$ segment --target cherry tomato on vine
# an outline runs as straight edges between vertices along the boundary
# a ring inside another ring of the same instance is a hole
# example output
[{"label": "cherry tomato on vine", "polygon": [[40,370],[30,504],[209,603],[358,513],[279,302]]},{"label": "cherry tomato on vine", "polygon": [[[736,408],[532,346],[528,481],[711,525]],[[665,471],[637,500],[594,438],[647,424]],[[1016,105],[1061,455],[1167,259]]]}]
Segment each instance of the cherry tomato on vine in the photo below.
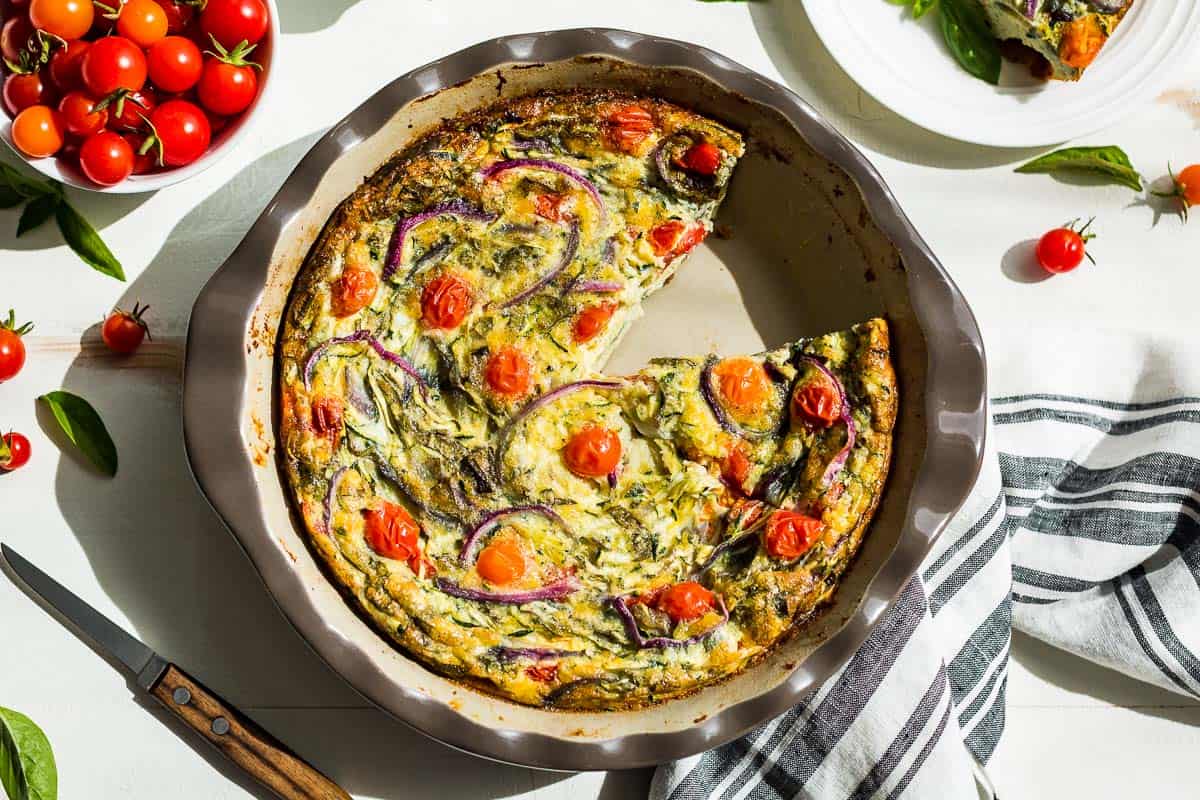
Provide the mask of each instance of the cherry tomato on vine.
[{"label": "cherry tomato on vine", "polygon": [[120,7],[116,27],[118,34],[127,38],[143,48],[147,48],[164,38],[168,32],[168,17],[164,9],[154,0],[126,0]]},{"label": "cherry tomato on vine", "polygon": [[10,113],[14,115],[18,114],[26,108],[36,105],[49,105],[53,99],[53,93],[39,72],[11,74],[4,80],[3,89],[3,100]]},{"label": "cherry tomato on vine", "polygon": [[480,552],[476,564],[476,570],[481,577],[490,583],[503,586],[512,583],[524,575],[526,571],[526,563],[525,558],[518,544],[510,539],[501,539],[491,543]]},{"label": "cherry tomato on vine", "polygon": [[269,11],[263,0],[209,0],[199,17],[199,27],[206,37],[211,36],[225,48],[231,49],[244,41],[248,44],[255,44],[266,34],[269,24]]},{"label": "cherry tomato on vine", "polygon": [[589,424],[573,434],[567,442],[563,452],[564,460],[569,470],[577,476],[585,478],[598,478],[611,474],[620,462],[622,449],[620,439],[616,432],[598,425]]},{"label": "cherry tomato on vine", "polygon": [[201,104],[210,112],[226,116],[240,113],[250,106],[257,94],[258,82],[255,70],[259,68],[256,63],[245,60],[245,56],[254,46],[247,48],[237,47],[227,52],[217,44],[219,54],[205,59],[202,73],[197,86],[197,96]]},{"label": "cherry tomato on vine", "polygon": [[88,89],[94,96],[103,98],[120,89],[135,91],[142,89],[147,77],[147,64],[143,52],[133,41],[121,36],[107,36],[95,41],[83,56],[81,64],[81,73]]},{"label": "cherry tomato on vine", "polygon": [[437,329],[449,330],[458,327],[471,309],[474,301],[470,286],[463,279],[448,273],[440,275],[429,282],[424,289],[421,297],[422,319],[426,326]]},{"label": "cherry tomato on vine", "polygon": [[118,133],[106,130],[88,137],[80,147],[79,158],[80,167],[89,180],[101,186],[112,186],[126,179],[132,173],[134,166],[134,153],[129,143]]},{"label": "cherry tomato on vine", "polygon": [[1039,263],[1046,271],[1057,274],[1071,271],[1078,267],[1086,257],[1091,261],[1091,257],[1086,251],[1086,244],[1095,236],[1089,232],[1091,221],[1077,229],[1075,220],[1062,227],[1054,229],[1043,235],[1037,246],[1037,258]]},{"label": "cherry tomato on vine", "polygon": [[95,16],[95,12],[92,0],[31,0],[29,11],[30,20],[34,27],[65,40],[80,39],[91,29]]},{"label": "cherry tomato on vine", "polygon": [[31,158],[41,158],[53,155],[63,147],[65,130],[62,123],[61,116],[56,110],[44,105],[35,105],[22,110],[13,121],[11,131],[13,142],[20,151]]},{"label": "cherry tomato on vine", "polygon": [[0,30],[0,53],[7,60],[17,65],[21,60],[21,54],[25,50],[27,43],[34,33],[34,28],[27,16],[19,15],[6,20]]},{"label": "cherry tomato on vine", "polygon": [[58,106],[66,131],[74,136],[87,137],[97,133],[105,127],[108,119],[108,113],[105,109],[96,110],[97,102],[85,93],[78,91],[72,91],[63,96]]},{"label": "cherry tomato on vine", "polygon": [[501,349],[491,355],[484,369],[484,378],[487,385],[493,392],[501,396],[514,397],[524,395],[530,390],[532,382],[532,366],[527,356],[515,347],[509,346]]},{"label": "cherry tomato on vine", "polygon": [[165,92],[180,93],[192,88],[199,81],[204,68],[204,57],[196,44],[186,37],[172,35],[162,39],[151,46],[147,54],[147,61],[149,80],[157,87]]},{"label": "cherry tomato on vine", "polygon": [[84,40],[72,40],[65,46],[54,51],[49,62],[49,72],[51,81],[63,92],[67,92],[84,88],[81,70],[83,57],[91,47],[91,43]]},{"label": "cherry tomato on vine", "polygon": [[28,438],[19,433],[9,432],[0,437],[0,472],[11,472],[24,466],[30,460],[31,450]]},{"label": "cherry tomato on vine", "polygon": [[16,322],[15,311],[10,309],[7,320],[0,320],[0,383],[10,380],[17,375],[25,363],[26,353],[22,337],[34,328],[31,322],[18,326]]},{"label": "cherry tomato on vine", "polygon": [[163,162],[170,166],[182,166],[193,162],[206,151],[211,140],[210,123],[202,110],[193,103],[184,100],[172,99],[154,108],[149,117],[151,125],[161,144]]},{"label": "cherry tomato on vine", "polygon": [[[102,339],[107,347],[115,353],[125,355],[134,352],[149,334],[149,328],[143,316],[149,307],[136,304],[130,312],[115,308],[106,319],[101,330]],[[106,135],[118,136],[115,133]]]},{"label": "cherry tomato on vine", "polygon": [[656,607],[667,614],[674,621],[688,621],[700,618],[716,608],[716,596],[709,590],[698,583],[689,581],[676,584],[668,588],[659,595],[655,603]]},{"label": "cherry tomato on vine", "polygon": [[120,131],[141,131],[147,128],[146,119],[158,104],[158,96],[149,86],[138,91],[130,92],[121,90],[109,96],[104,104],[109,114],[108,126],[112,129]]},{"label": "cherry tomato on vine", "polygon": [[158,167],[158,152],[156,147],[157,141],[148,135],[136,132],[129,132],[122,134],[133,153],[133,174],[137,175],[149,173]]}]

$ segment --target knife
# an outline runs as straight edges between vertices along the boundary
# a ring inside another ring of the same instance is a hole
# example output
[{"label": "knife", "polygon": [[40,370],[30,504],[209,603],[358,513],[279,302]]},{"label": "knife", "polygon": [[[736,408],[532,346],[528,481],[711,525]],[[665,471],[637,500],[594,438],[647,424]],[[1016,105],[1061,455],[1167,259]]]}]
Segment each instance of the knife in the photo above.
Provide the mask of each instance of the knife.
[{"label": "knife", "polygon": [[146,691],[170,712],[258,782],[283,800],[352,800],[345,791],[295,755],[263,729],[175,665],[169,662],[76,596],[6,545],[0,544],[0,553],[16,575],[32,590],[94,642],[100,650],[130,671],[137,686]]}]

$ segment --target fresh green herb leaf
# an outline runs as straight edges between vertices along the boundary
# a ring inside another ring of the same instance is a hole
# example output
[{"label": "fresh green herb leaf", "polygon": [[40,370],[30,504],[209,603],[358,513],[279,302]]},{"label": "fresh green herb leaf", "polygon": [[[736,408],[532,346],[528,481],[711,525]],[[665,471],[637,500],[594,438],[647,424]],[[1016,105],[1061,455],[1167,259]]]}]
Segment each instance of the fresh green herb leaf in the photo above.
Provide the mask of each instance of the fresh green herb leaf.
[{"label": "fresh green herb leaf", "polygon": [[13,208],[24,202],[26,198],[10,186],[5,183],[0,185],[0,209],[6,209]]},{"label": "fresh green herb leaf", "polygon": [[982,6],[974,0],[943,0],[940,4],[940,24],[945,42],[962,67],[974,76],[991,84],[998,84],[1002,62],[999,45],[991,29]]},{"label": "fresh green herb leaf", "polygon": [[1139,192],[1143,190],[1141,176],[1133,166],[1128,156],[1119,146],[1099,146],[1097,147],[1077,147],[1058,150],[1038,158],[1016,169],[1017,173],[1052,173],[1063,170],[1084,172],[1108,178],[1118,184]]},{"label": "fresh green herb leaf", "polygon": [[24,198],[28,199],[54,193],[55,189],[51,184],[33,179],[26,176],[7,164],[0,162],[0,179],[10,188]]},{"label": "fresh green herb leaf", "polygon": [[918,19],[922,17],[936,5],[937,0],[913,0],[912,4],[913,16]]},{"label": "fresh green herb leaf", "polygon": [[83,260],[97,271],[123,281],[125,277],[121,264],[107,247],[93,227],[64,199],[56,208],[55,214],[58,225],[67,244]]},{"label": "fresh green herb leaf", "polygon": [[0,783],[10,800],[57,800],[57,771],[53,752],[45,733],[26,716],[10,709],[0,707]]},{"label": "fresh green herb leaf", "polygon": [[62,199],[58,194],[47,194],[32,199],[25,207],[19,219],[16,236],[19,237],[39,227],[47,221],[54,213]]},{"label": "fresh green herb leaf", "polygon": [[66,435],[101,472],[110,477],[117,473],[118,458],[115,446],[101,418],[92,406],[83,398],[65,391],[54,391],[39,397],[51,410],[56,420]]}]

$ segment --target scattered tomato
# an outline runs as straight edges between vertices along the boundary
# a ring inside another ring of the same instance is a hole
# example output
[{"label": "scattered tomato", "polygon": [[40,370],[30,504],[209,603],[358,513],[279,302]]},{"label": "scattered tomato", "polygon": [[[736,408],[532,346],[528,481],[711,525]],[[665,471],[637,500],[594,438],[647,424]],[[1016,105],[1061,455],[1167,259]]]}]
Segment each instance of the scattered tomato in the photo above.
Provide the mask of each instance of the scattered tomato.
[{"label": "scattered tomato", "polygon": [[269,22],[268,6],[261,0],[208,0],[199,18],[200,29],[206,37],[210,36],[227,49],[234,48],[243,41],[251,45],[257,43],[267,33]]},{"label": "scattered tomato", "polygon": [[771,382],[763,366],[756,361],[746,357],[723,359],[714,367],[713,372],[721,396],[725,404],[742,413],[749,413],[757,410],[768,397],[771,387]]},{"label": "scattered tomato", "polygon": [[594,338],[605,329],[619,306],[617,302],[608,302],[590,306],[582,311],[574,322],[573,331],[574,340],[578,343],[584,343]]},{"label": "scattered tomato", "polygon": [[514,582],[526,573],[526,561],[518,544],[510,539],[500,539],[491,543],[480,552],[476,564],[476,571],[482,578],[490,583],[502,586]]},{"label": "scattered tomato", "polygon": [[25,109],[18,114],[12,123],[11,134],[15,146],[23,153],[32,158],[44,158],[55,154],[63,147],[65,130],[62,123],[61,117],[57,111],[45,105],[35,105]]},{"label": "scattered tomato", "polygon": [[84,88],[81,70],[83,57],[90,48],[91,43],[84,40],[72,40],[65,46],[54,51],[49,62],[50,79],[58,88],[63,93]]},{"label": "scattered tomato", "polygon": [[1091,220],[1076,230],[1076,220],[1062,227],[1052,230],[1043,235],[1037,246],[1037,260],[1046,271],[1056,274],[1068,272],[1078,267],[1086,257],[1092,260],[1086,249],[1086,243],[1095,237],[1089,231]]},{"label": "scattered tomato", "polygon": [[[102,325],[101,334],[105,345],[113,352],[125,355],[135,351],[149,334],[149,328],[143,316],[149,307],[136,304],[130,313],[117,308],[113,310]],[[117,134],[106,134],[114,136]]]},{"label": "scattered tomato", "polygon": [[716,608],[716,596],[706,588],[695,582],[689,581],[676,584],[671,586],[658,595],[655,605],[659,610],[664,612],[674,621],[687,621],[697,619]]},{"label": "scattered tomato", "polygon": [[821,428],[828,427],[838,420],[842,411],[839,393],[824,374],[818,372],[810,380],[797,384],[792,400],[792,411],[795,417],[809,425]]},{"label": "scattered tomato", "polygon": [[588,424],[571,436],[563,450],[564,462],[572,473],[583,478],[599,478],[611,474],[620,462],[622,450],[620,438],[615,431],[593,424]]},{"label": "scattered tomato", "polygon": [[340,276],[334,282],[331,288],[331,307],[335,316],[341,318],[351,316],[369,305],[377,292],[378,278],[372,270],[364,267],[347,265]]},{"label": "scattered tomato", "polygon": [[487,386],[495,393],[502,396],[515,397],[526,394],[530,390],[532,381],[531,375],[532,367],[527,356],[517,348],[509,346],[501,349],[491,355],[484,369],[484,375]]},{"label": "scattered tomato", "polygon": [[91,29],[95,14],[92,0],[31,0],[29,11],[30,20],[34,27],[68,41],[81,38]]},{"label": "scattered tomato", "polygon": [[120,89],[135,91],[142,89],[147,77],[146,59],[141,49],[129,39],[121,36],[107,36],[95,41],[82,57],[81,74],[88,89],[94,96],[104,98]]},{"label": "scattered tomato", "polygon": [[31,454],[29,439],[20,433],[10,432],[0,437],[0,472],[10,472],[20,468],[29,462]]},{"label": "scattered tomato", "polygon": [[0,320],[0,383],[10,380],[18,374],[25,363],[26,353],[22,338],[26,334],[33,328],[32,322],[18,326],[16,322],[15,311],[10,309],[7,320]]},{"label": "scattered tomato", "polygon": [[687,253],[705,239],[707,235],[707,231],[703,224],[696,222],[688,224],[678,220],[668,220],[649,231],[648,237],[655,255],[670,259]]},{"label": "scattered tomato", "polygon": [[438,276],[429,282],[424,289],[421,297],[422,319],[426,326],[437,329],[449,330],[458,327],[470,311],[474,302],[470,286],[462,279],[452,274],[447,273]]},{"label": "scattered tomato", "polygon": [[58,109],[62,117],[64,127],[69,134],[82,137],[90,136],[102,130],[106,125],[108,118],[108,113],[105,109],[96,110],[97,102],[86,94],[78,91],[73,91],[66,94],[59,103]]},{"label": "scattered tomato", "polygon": [[408,511],[401,506],[385,501],[380,501],[378,506],[362,511],[365,522],[365,535],[367,543],[375,553],[386,558],[406,561],[414,572],[418,571],[421,564],[419,544],[420,527]]},{"label": "scattered tomato", "polygon": [[40,73],[12,73],[4,81],[2,94],[5,106],[14,117],[26,108],[36,105],[50,105],[53,99],[51,90]]},{"label": "scattered tomato", "polygon": [[151,124],[162,146],[162,159],[168,166],[181,166],[192,163],[206,151],[211,139],[211,129],[207,118],[199,107],[185,100],[172,99],[156,107],[149,116]]},{"label": "scattered tomato", "polygon": [[112,186],[124,180],[134,171],[134,155],[131,146],[120,134],[110,131],[103,131],[87,138],[80,147],[79,158],[80,168],[88,179],[101,186]]},{"label": "scattered tomato", "polygon": [[824,524],[819,520],[794,511],[777,510],[768,518],[765,539],[766,550],[771,557],[782,560],[792,560],[798,558],[809,550],[824,530]]},{"label": "scattered tomato", "polygon": [[125,0],[120,8],[116,27],[118,34],[127,38],[143,48],[148,48],[165,37],[168,32],[168,19],[165,10],[154,0]]},{"label": "scattered tomato", "polygon": [[676,165],[686,170],[700,175],[709,176],[715,175],[721,165],[721,151],[713,144],[706,142],[700,142],[693,145],[679,158],[675,160]]},{"label": "scattered tomato", "polygon": [[187,37],[171,35],[164,38],[152,45],[147,53],[147,63],[149,80],[158,88],[167,92],[178,93],[186,91],[194,86],[200,80],[204,65],[204,58],[199,48]]},{"label": "scattered tomato", "polygon": [[0,52],[6,60],[18,65],[22,59],[22,53],[26,50],[27,44],[34,33],[34,27],[26,15],[18,15],[6,20],[0,32]]}]

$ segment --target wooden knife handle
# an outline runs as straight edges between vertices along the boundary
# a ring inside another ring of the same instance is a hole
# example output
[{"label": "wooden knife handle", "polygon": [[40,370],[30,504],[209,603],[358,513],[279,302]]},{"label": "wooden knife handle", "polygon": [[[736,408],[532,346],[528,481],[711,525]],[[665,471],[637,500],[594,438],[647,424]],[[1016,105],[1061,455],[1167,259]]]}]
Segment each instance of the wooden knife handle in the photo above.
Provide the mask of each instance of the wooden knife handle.
[{"label": "wooden knife handle", "polygon": [[352,800],[347,793],[315,769],[290,752],[284,745],[186,673],[171,663],[151,693],[159,702],[258,782],[284,800]]}]

